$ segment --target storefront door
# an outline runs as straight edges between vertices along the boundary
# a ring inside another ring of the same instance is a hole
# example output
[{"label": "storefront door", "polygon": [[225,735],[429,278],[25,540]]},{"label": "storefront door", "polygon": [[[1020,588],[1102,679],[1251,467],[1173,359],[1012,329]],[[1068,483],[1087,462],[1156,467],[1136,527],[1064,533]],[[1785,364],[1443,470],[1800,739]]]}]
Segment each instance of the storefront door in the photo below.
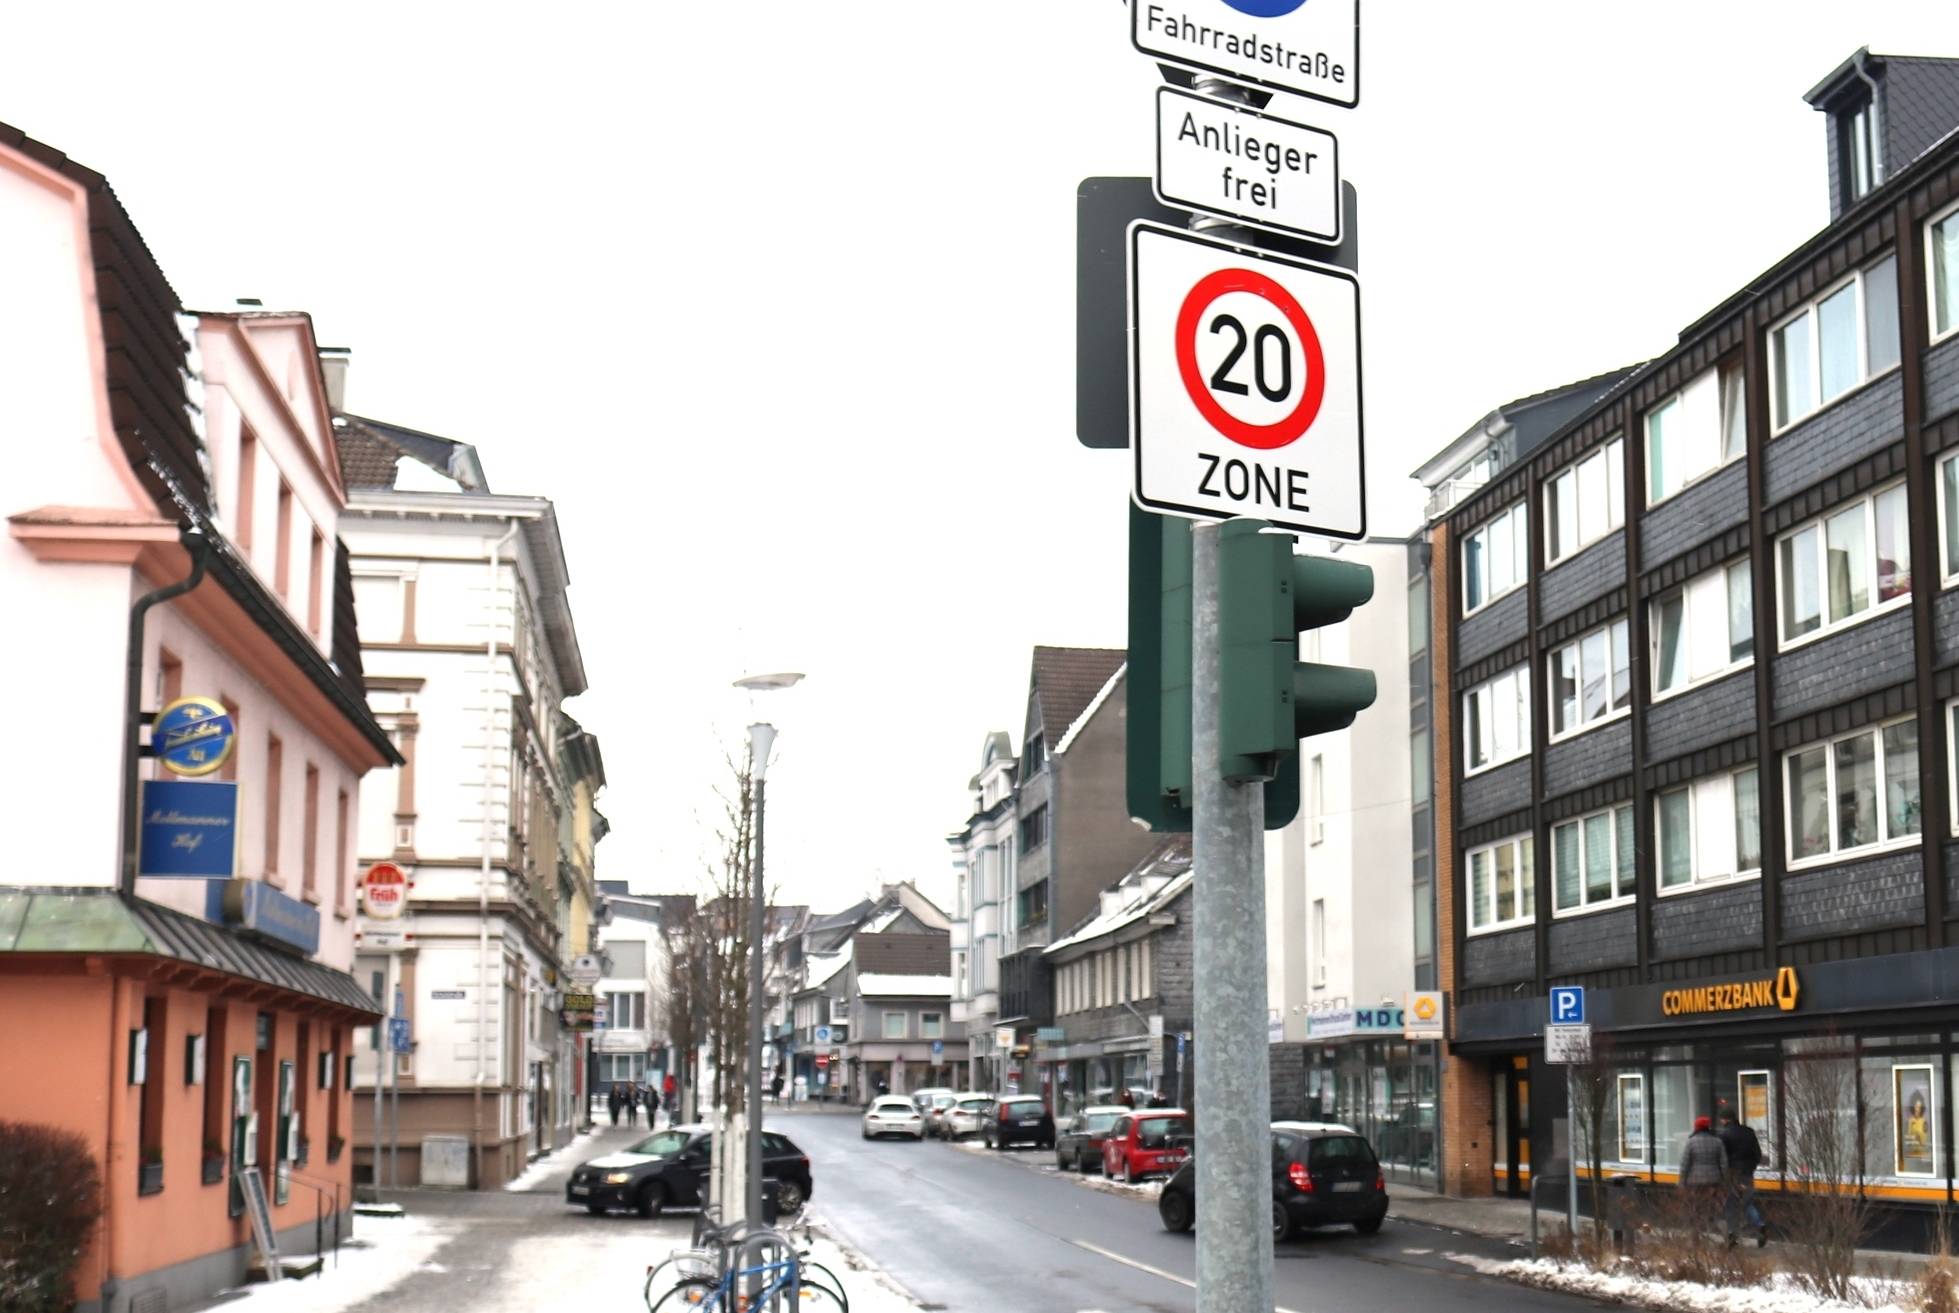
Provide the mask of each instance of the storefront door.
[{"label": "storefront door", "polygon": [[1520,1198],[1528,1195],[1530,1180],[1530,1082],[1528,1057],[1500,1059],[1491,1074],[1494,1130],[1494,1189],[1497,1194]]}]

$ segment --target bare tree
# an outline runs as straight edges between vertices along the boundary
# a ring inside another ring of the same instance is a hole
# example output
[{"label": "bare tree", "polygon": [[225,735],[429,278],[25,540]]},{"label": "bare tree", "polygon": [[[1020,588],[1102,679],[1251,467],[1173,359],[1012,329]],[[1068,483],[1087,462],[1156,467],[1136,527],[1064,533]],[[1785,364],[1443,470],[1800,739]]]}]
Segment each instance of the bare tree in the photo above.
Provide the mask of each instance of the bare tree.
[{"label": "bare tree", "polygon": [[1786,1152],[1786,1194],[1793,1206],[1784,1221],[1795,1246],[1792,1273],[1803,1286],[1821,1299],[1852,1299],[1856,1249],[1869,1233],[1872,1218],[1866,1193],[1865,1108],[1854,1053],[1848,1043],[1826,1035],[1814,1055],[1792,1056],[1782,1067],[1782,1094]]},{"label": "bare tree", "polygon": [[[1583,1165],[1589,1172],[1588,1195],[1592,1220],[1592,1260],[1597,1263],[1605,1253],[1606,1227],[1601,1191],[1606,1160],[1606,1129],[1618,1088],[1611,1037],[1594,1031],[1585,1060],[1569,1065],[1572,1189],[1577,1189],[1578,1168]],[[1572,1237],[1575,1251],[1578,1240]]]}]

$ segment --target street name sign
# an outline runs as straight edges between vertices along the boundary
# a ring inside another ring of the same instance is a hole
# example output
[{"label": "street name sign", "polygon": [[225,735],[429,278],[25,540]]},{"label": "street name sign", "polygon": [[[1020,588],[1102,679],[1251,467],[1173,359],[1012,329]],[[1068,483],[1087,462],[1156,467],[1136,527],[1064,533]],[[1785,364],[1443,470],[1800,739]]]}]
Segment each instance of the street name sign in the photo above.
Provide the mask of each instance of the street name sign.
[{"label": "street name sign", "polygon": [[1135,502],[1147,509],[1200,519],[1260,518],[1287,530],[1355,540],[1366,535],[1358,280],[1349,272],[1141,222],[1130,227],[1132,436]]},{"label": "street name sign", "polygon": [[1591,1028],[1589,1024],[1552,1024],[1545,1027],[1545,1061],[1550,1064],[1566,1065],[1583,1063],[1589,1060],[1591,1049]]},{"label": "street name sign", "polygon": [[1359,0],[1131,0],[1133,45],[1143,54],[1241,81],[1352,108],[1359,100]]},{"label": "street name sign", "polygon": [[1167,87],[1157,92],[1158,141],[1154,191],[1163,204],[1249,221],[1272,229],[1331,242],[1339,241],[1341,212],[1337,140],[1332,133],[1225,102]]}]

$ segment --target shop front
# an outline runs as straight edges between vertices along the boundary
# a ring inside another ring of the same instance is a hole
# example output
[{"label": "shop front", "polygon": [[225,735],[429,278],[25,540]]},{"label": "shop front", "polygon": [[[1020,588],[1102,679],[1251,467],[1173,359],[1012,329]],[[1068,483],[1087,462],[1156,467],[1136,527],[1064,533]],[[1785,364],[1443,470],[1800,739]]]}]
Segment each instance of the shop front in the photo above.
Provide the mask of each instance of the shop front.
[{"label": "shop front", "polygon": [[[1756,1130],[1764,1153],[1757,1186],[1770,1193],[1847,1185],[1882,1203],[1904,1207],[1950,1203],[1954,1184],[1952,1083],[1959,1054],[1959,948],[1856,961],[1765,968],[1727,977],[1588,992],[1586,1008],[1593,1030],[1592,1060],[1570,1071],[1542,1062],[1543,1000],[1463,1006],[1456,1017],[1457,1089],[1450,1097],[1490,1092],[1493,1141],[1492,1187],[1515,1193],[1533,1155],[1541,1162],[1562,1151],[1569,1123],[1568,1074],[1579,1106],[1580,1174],[1589,1173],[1591,1108],[1597,1109],[1600,1172],[1670,1184],[1696,1119],[1732,1117]],[[1533,1084],[1540,1116],[1529,1115]]]},{"label": "shop front", "polygon": [[1368,1009],[1337,1009],[1312,1013],[1307,1020],[1308,1039],[1303,1047],[1304,1097],[1301,1107],[1275,1109],[1280,1115],[1344,1123],[1369,1138],[1390,1179],[1433,1186],[1436,1172],[1438,1047],[1434,1042],[1403,1039],[1404,1015],[1399,1006]]}]

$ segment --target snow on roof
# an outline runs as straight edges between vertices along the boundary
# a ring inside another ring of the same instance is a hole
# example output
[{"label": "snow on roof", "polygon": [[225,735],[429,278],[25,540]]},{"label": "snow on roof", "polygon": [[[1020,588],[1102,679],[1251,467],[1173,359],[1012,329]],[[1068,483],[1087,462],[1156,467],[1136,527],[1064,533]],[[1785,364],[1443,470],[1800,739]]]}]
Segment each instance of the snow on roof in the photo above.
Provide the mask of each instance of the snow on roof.
[{"label": "snow on roof", "polygon": [[860,995],[873,996],[950,996],[952,988],[951,976],[895,975],[870,973],[857,976],[857,987]]},{"label": "snow on roof", "polygon": [[1126,672],[1126,660],[1115,671],[1087,706],[1068,728],[1053,750],[1056,755],[1064,754],[1087,723],[1098,711]]},{"label": "snow on roof", "polygon": [[815,988],[826,984],[851,962],[853,956],[850,943],[846,941],[841,950],[833,955],[812,955],[810,959],[809,982],[806,988]]},{"label": "snow on roof", "polygon": [[883,933],[906,911],[901,905],[888,910],[867,923],[858,933],[869,933],[874,934]]},{"label": "snow on roof", "polygon": [[1068,936],[1048,946],[1044,952],[1051,954],[1065,948],[1103,936],[1125,927],[1163,907],[1191,885],[1192,873],[1187,870],[1154,889],[1145,884],[1138,884],[1129,898],[1116,908],[1087,922]]}]

